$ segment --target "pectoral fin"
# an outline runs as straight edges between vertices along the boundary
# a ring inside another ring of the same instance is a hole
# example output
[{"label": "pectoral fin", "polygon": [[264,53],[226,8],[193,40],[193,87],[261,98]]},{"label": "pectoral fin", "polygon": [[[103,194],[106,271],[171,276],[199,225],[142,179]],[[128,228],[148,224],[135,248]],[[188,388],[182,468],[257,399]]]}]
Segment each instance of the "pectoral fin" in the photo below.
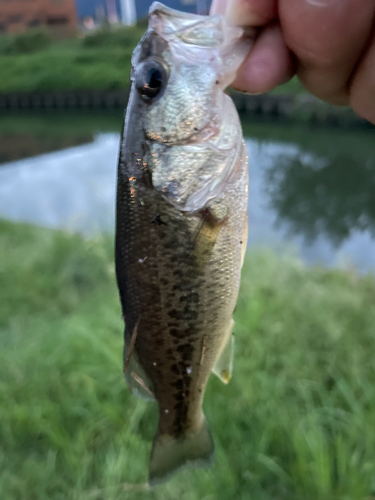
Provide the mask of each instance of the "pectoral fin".
[{"label": "pectoral fin", "polygon": [[195,258],[197,267],[203,270],[206,264],[210,257],[218,235],[220,230],[220,224],[213,224],[204,219],[203,219],[194,240],[192,252],[190,258]]},{"label": "pectoral fin", "polygon": [[235,324],[233,319],[231,319],[226,338],[226,342],[222,351],[220,355],[217,359],[212,371],[221,379],[223,383],[227,384],[231,379],[233,364],[234,340],[233,329]]},{"label": "pectoral fin", "polygon": [[218,204],[214,204],[201,213],[201,222],[193,243],[193,250],[191,255],[195,257],[200,268],[203,269],[211,255],[214,246],[224,221],[227,215],[227,207]]}]

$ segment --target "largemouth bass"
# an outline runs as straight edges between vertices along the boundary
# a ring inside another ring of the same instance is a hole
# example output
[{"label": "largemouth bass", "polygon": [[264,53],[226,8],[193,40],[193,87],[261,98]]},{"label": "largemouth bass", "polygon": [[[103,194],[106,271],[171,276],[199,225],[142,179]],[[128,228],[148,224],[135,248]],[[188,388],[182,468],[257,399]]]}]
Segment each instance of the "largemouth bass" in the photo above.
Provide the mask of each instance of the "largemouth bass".
[{"label": "largemouth bass", "polygon": [[212,462],[214,446],[202,409],[204,394],[211,370],[227,383],[232,375],[233,317],[239,287],[241,266],[247,242],[248,165],[239,119],[233,103],[224,90],[230,84],[249,49],[250,43],[240,28],[229,26],[221,16],[206,17],[181,13],[154,2],[150,10],[148,30],[135,50],[132,58],[131,89],[121,144],[118,174],[116,241],[116,271],[125,324],[124,373],[130,390],[137,396],[157,401],[159,408],[159,424],[154,441],[149,467],[149,483],[153,484],[163,481],[183,465],[204,466]]}]

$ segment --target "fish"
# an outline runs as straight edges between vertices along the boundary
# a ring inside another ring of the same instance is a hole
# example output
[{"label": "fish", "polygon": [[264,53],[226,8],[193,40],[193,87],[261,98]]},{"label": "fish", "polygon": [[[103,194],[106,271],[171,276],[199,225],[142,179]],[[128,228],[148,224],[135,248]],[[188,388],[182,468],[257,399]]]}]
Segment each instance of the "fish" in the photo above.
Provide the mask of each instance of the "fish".
[{"label": "fish", "polygon": [[233,316],[239,289],[241,268],[247,243],[248,162],[239,116],[226,88],[233,80],[251,45],[251,38],[241,28],[232,26],[221,16],[202,16],[180,12],[156,2],[150,7],[148,29],[132,54],[131,86],[121,139],[117,184],[115,253],[117,281],[125,324],[124,343],[124,376],[133,395],[158,403],[159,421],[152,448],[149,466],[149,485],[155,485],[165,481],[184,466],[205,467],[213,463],[214,443],[202,409],[204,393],[212,371],[226,384],[231,379],[233,359]]}]

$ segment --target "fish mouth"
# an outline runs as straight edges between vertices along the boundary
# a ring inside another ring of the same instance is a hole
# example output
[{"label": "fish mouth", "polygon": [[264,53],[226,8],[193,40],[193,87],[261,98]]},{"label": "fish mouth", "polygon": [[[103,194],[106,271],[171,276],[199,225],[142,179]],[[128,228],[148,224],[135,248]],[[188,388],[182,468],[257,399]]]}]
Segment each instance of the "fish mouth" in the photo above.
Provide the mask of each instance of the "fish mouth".
[{"label": "fish mouth", "polygon": [[[154,2],[149,9],[149,26],[161,35],[165,39],[178,38],[185,44],[203,47],[217,47],[223,43],[225,39],[223,27],[224,22],[222,16],[205,16],[178,11],[168,7],[158,2]],[[235,28],[238,34],[242,34],[241,28]]]}]

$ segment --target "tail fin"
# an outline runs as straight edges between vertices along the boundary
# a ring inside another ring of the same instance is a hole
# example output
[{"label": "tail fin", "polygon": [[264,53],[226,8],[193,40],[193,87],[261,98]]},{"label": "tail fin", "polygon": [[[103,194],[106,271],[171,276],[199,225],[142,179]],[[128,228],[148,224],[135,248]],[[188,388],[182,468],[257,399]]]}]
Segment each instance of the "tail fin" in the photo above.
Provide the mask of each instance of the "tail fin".
[{"label": "tail fin", "polygon": [[149,481],[150,487],[166,481],[176,472],[181,468],[185,466],[196,467],[208,467],[214,462],[214,445],[207,423],[203,419],[203,425],[199,430],[185,435],[177,439],[169,435],[157,435],[153,447],[149,467]]}]

